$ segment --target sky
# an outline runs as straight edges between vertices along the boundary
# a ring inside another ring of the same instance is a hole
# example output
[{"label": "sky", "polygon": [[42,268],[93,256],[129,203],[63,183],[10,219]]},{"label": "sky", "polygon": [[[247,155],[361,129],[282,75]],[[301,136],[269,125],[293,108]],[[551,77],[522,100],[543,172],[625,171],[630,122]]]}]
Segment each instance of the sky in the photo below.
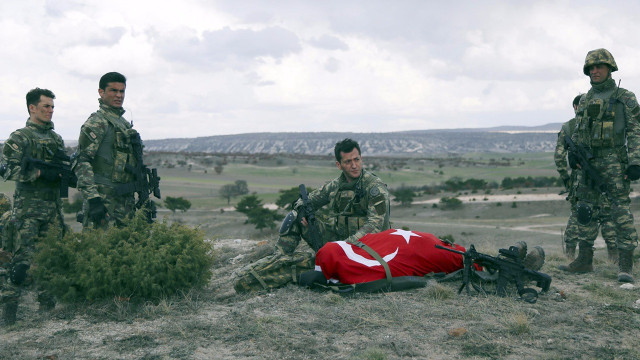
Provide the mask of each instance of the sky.
[{"label": "sky", "polygon": [[326,0],[320,1],[184,0],[167,2],[144,0],[81,1],[77,0],[7,0],[0,2],[0,139],[6,139],[13,130],[24,126],[28,116],[24,95],[33,87],[48,88],[56,94],[54,119],[55,129],[66,140],[77,140],[82,123],[98,108],[98,80],[106,72],[117,71],[127,76],[125,115],[145,139],[183,138],[261,132],[382,132],[416,130],[489,127],[506,125],[533,126],[566,121],[574,114],[570,105],[575,96],[590,89],[589,79],[581,72],[587,51],[604,47],[612,53],[620,70],[612,75],[624,88],[640,92],[640,1],[532,1]]}]

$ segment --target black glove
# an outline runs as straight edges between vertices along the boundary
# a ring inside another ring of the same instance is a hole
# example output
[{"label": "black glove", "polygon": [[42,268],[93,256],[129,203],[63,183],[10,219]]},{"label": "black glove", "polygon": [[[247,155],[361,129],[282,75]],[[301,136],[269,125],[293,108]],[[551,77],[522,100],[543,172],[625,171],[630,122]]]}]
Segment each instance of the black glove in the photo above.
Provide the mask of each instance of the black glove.
[{"label": "black glove", "polygon": [[568,161],[570,168],[575,170],[576,169],[578,168],[579,161],[577,156],[576,156],[574,152],[570,151],[568,154]]},{"label": "black glove", "polygon": [[61,179],[60,174],[60,172],[54,169],[46,168],[42,169],[39,169],[40,173],[39,177],[48,182],[55,182],[60,180]]},{"label": "black glove", "polygon": [[626,174],[628,179],[632,181],[634,181],[640,179],[640,166],[638,165],[630,165],[626,170]]},{"label": "black glove", "polygon": [[102,198],[98,197],[88,200],[89,207],[88,214],[89,218],[95,223],[100,224],[104,220],[106,220],[107,213],[107,209],[104,204]]}]

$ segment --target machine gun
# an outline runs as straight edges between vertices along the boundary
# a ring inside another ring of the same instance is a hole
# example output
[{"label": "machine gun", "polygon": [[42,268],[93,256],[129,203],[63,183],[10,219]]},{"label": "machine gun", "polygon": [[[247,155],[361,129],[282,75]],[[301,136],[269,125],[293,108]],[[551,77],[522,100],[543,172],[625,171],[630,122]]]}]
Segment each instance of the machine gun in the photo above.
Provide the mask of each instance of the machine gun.
[{"label": "machine gun", "polygon": [[116,186],[115,191],[116,195],[121,196],[127,194],[138,193],[138,198],[135,208],[140,209],[144,208],[147,213],[147,221],[152,222],[157,212],[155,203],[149,198],[152,193],[156,198],[160,199],[161,195],[159,186],[160,178],[157,173],[157,168],[149,169],[143,162],[143,145],[139,133],[135,132],[131,135],[131,142],[133,150],[133,155],[136,161],[136,166],[126,165],[124,170],[133,175],[134,181]]},{"label": "machine gun", "polygon": [[617,202],[610,192],[607,183],[600,173],[592,166],[590,162],[594,157],[585,147],[575,144],[569,136],[565,135],[564,139],[566,144],[569,146],[570,152],[576,159],[582,170],[587,176],[592,185],[592,187],[598,191],[609,200],[612,204],[617,205]]},{"label": "machine gun", "polygon": [[302,205],[298,209],[298,218],[306,218],[308,223],[307,240],[311,247],[316,252],[322,247],[323,243],[322,238],[317,222],[315,215],[315,211],[311,205],[307,190],[304,184],[299,185],[300,196],[302,200]]},{"label": "machine gun", "polygon": [[474,274],[479,278],[483,278],[477,274],[473,265],[474,263],[481,266],[491,273],[497,273],[496,288],[496,293],[500,296],[506,296],[506,288],[509,283],[515,283],[519,295],[523,300],[529,303],[535,303],[538,297],[538,293],[535,289],[524,287],[524,283],[531,280],[536,281],[536,286],[541,287],[541,293],[548,292],[551,282],[551,278],[549,275],[525,268],[520,258],[518,249],[513,245],[508,249],[500,249],[499,252],[504,258],[495,257],[477,252],[474,245],[470,245],[469,249],[465,252],[460,251],[439,245],[434,247],[463,255],[463,283],[459,289],[458,294],[466,287],[468,295],[470,293],[469,284],[478,292],[485,292],[482,287],[472,282],[472,277]]},{"label": "machine gun", "polygon": [[22,170],[24,174],[32,168],[38,169],[44,172],[54,173],[57,174],[60,179],[60,198],[68,198],[68,187],[76,188],[77,184],[77,178],[71,167],[71,158],[62,149],[58,149],[53,155],[54,155],[51,161],[45,161],[29,157],[24,157],[22,163]]}]

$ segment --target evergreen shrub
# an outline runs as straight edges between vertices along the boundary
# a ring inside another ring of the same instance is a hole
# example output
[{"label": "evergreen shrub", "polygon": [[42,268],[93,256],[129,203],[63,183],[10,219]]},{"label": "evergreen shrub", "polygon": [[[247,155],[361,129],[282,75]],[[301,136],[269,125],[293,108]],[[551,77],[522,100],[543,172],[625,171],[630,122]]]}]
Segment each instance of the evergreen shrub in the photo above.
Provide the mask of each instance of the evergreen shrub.
[{"label": "evergreen shrub", "polygon": [[51,229],[45,238],[40,241],[35,259],[36,267],[32,269],[33,276],[40,286],[64,302],[106,299],[117,297],[131,300],[156,299],[172,295],[178,291],[205,286],[211,278],[211,268],[214,256],[211,244],[204,241],[204,236],[201,231],[179,224],[169,224],[165,221],[148,224],[142,212],[138,213],[124,228],[111,227],[106,230],[91,230],[78,233],[69,231],[61,238],[59,229]]}]

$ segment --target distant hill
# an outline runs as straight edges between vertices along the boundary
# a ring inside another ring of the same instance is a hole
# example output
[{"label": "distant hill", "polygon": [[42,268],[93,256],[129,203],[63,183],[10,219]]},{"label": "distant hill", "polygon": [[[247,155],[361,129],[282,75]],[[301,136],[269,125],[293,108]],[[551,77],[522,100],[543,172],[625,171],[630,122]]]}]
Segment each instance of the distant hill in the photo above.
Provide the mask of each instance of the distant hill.
[{"label": "distant hill", "polygon": [[474,129],[451,129],[374,133],[305,132],[293,133],[252,133],[191,138],[152,140],[144,140],[146,151],[223,153],[284,153],[314,155],[322,155],[331,154],[335,143],[340,140],[349,137],[359,142],[363,153],[370,155],[424,155],[478,152],[517,153],[532,152],[548,152],[554,150],[561,123],[553,123],[534,127],[508,126]]}]

